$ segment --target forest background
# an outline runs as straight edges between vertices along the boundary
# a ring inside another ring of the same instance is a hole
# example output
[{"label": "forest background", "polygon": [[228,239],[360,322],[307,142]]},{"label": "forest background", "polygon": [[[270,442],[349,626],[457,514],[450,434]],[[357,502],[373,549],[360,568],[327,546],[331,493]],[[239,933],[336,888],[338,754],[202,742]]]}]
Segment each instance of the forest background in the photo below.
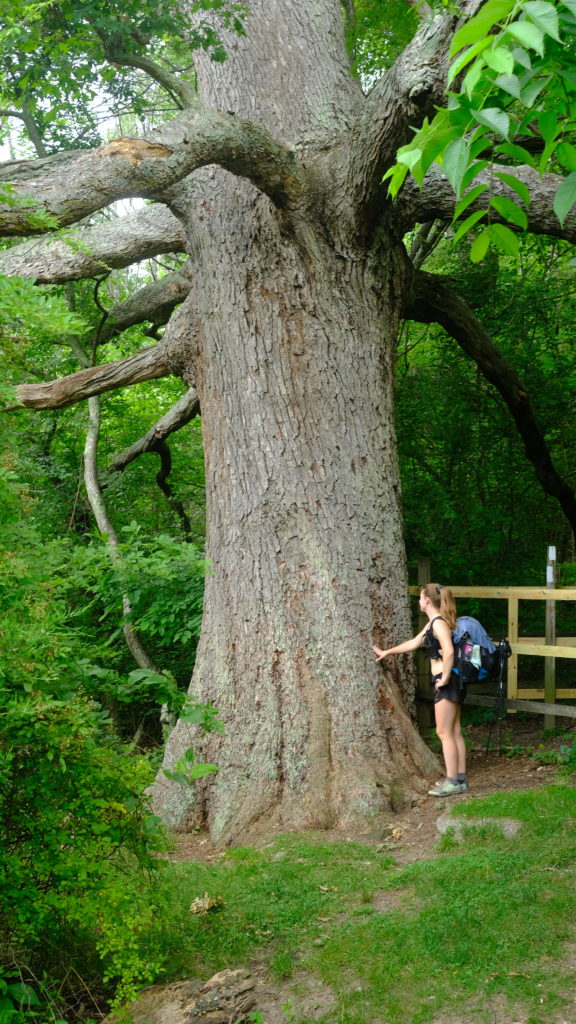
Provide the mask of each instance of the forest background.
[{"label": "forest background", "polygon": [[[0,439],[0,683],[3,711],[0,723],[1,834],[4,847],[0,879],[4,913],[0,939],[5,965],[4,1020],[17,1019],[18,996],[33,1002],[41,988],[74,989],[70,969],[124,996],[154,976],[154,965],[143,962],[132,938],[155,914],[146,879],[165,837],[142,797],[160,764],[164,729],[183,706],[200,626],[204,575],[204,491],[201,422],[196,417],[170,438],[170,447],[146,453],[120,471],[113,462],[185,393],[182,383],[170,378],[119,391],[101,400],[97,462],[103,500],[118,539],[115,558],[95,522],[85,485],[89,412],[83,407],[3,415]],[[575,582],[574,534],[556,502],[541,490],[504,400],[439,327],[405,324],[397,354],[397,417],[406,546],[413,583],[420,557],[430,556],[434,575],[451,584],[527,585],[543,583],[546,545],[557,545],[561,584]],[[524,235],[517,258],[493,251],[480,263],[471,263],[468,237],[453,246],[448,225],[439,222],[427,236],[407,240],[425,246],[425,267],[457,278],[476,314],[523,381],[557,468],[572,488],[576,485],[573,452],[576,439],[575,262],[571,245],[560,240]],[[30,69],[37,21],[18,37],[5,2],[0,40],[4,50],[2,134],[12,160],[98,144],[108,137],[135,134],[167,114],[166,93],[141,70],[123,67],[108,75],[94,46],[85,61],[78,38],[53,44],[51,67]],[[166,254],[122,271],[105,269],[91,281],[40,288],[23,278],[0,278],[1,376],[6,385],[61,377],[92,361],[111,362],[135,352],[162,331],[162,322],[134,326],[102,342],[111,310],[182,265],[183,259]],[[413,33],[416,15],[402,4],[359,2],[349,28],[351,60],[365,81],[390,64]],[[149,9],[150,26],[176,66],[183,59],[173,27]],[[148,653],[149,662],[137,664],[123,638],[129,597],[129,622]],[[210,708],[189,706],[188,715],[203,728],[218,728]],[[92,224],[123,216],[124,208],[93,214]],[[482,609],[487,627],[498,633],[505,624]],[[107,4],[93,6],[94,23],[111,15]],[[535,610],[527,631],[543,632]],[[62,822],[73,815],[77,825],[73,837]],[[69,78],[71,53],[76,61],[74,82]]]}]

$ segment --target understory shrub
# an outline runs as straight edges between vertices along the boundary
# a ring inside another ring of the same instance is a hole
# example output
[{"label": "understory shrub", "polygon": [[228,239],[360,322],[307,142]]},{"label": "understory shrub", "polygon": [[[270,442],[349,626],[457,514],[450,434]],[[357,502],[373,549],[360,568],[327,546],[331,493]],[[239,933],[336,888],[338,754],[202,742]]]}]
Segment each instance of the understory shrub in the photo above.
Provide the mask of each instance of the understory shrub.
[{"label": "understory shrub", "polygon": [[0,944],[4,968],[33,976],[82,977],[87,987],[103,981],[109,992],[124,996],[154,977],[155,965],[144,960],[135,948],[138,931],[147,926],[155,911],[149,883],[158,863],[155,855],[167,847],[160,821],[151,814],[145,792],[154,777],[148,760],[120,746],[109,729],[107,717],[94,702],[80,694],[64,702],[39,691],[23,695],[10,695],[4,687],[0,731]]}]

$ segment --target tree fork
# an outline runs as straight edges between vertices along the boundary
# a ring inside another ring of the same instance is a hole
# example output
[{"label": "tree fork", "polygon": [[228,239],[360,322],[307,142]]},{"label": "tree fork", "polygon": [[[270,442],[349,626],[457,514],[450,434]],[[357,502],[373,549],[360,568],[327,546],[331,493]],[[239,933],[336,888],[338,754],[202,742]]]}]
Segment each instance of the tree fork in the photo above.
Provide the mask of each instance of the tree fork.
[{"label": "tree fork", "polygon": [[168,412],[155,423],[145,435],[122,452],[112,458],[110,462],[111,471],[120,473],[133,461],[146,451],[154,451],[158,442],[163,441],[171,434],[179,430],[199,414],[200,410],[198,396],[194,388],[190,388]]}]

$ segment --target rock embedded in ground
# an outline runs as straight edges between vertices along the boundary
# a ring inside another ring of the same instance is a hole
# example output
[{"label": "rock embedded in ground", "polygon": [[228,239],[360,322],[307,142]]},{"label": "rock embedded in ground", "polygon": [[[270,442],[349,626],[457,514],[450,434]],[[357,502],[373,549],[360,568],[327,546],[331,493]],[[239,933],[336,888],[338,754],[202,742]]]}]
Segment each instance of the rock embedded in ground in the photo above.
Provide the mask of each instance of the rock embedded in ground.
[{"label": "rock embedded in ground", "polygon": [[505,837],[514,837],[522,827],[522,822],[516,819],[505,817],[453,818],[450,809],[439,816],[436,823],[437,830],[442,836],[451,830],[455,839],[460,840],[464,838],[467,831],[487,826],[493,826],[501,830]]},{"label": "rock embedded in ground", "polygon": [[249,973],[243,970],[225,970],[215,975],[206,982],[194,979],[166,985],[156,985],[144,990],[137,999],[119,1013],[106,1018],[103,1024],[112,1024],[129,1019],[135,1024],[231,1024],[241,1024],[248,1021],[248,1015],[255,1007],[254,982]]}]

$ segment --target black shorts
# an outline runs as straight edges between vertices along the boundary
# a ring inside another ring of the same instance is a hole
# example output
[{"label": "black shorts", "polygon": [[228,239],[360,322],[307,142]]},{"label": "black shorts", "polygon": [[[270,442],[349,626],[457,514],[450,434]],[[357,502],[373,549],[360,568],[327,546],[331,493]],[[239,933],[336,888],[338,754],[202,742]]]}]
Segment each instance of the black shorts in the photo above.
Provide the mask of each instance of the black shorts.
[{"label": "black shorts", "polygon": [[[435,704],[444,699],[461,704],[464,702],[466,695],[466,686],[461,684],[459,675],[452,673],[447,684],[439,689],[434,688],[434,693],[433,702]],[[432,678],[432,684],[434,687],[437,680],[441,678],[441,672]]]}]

